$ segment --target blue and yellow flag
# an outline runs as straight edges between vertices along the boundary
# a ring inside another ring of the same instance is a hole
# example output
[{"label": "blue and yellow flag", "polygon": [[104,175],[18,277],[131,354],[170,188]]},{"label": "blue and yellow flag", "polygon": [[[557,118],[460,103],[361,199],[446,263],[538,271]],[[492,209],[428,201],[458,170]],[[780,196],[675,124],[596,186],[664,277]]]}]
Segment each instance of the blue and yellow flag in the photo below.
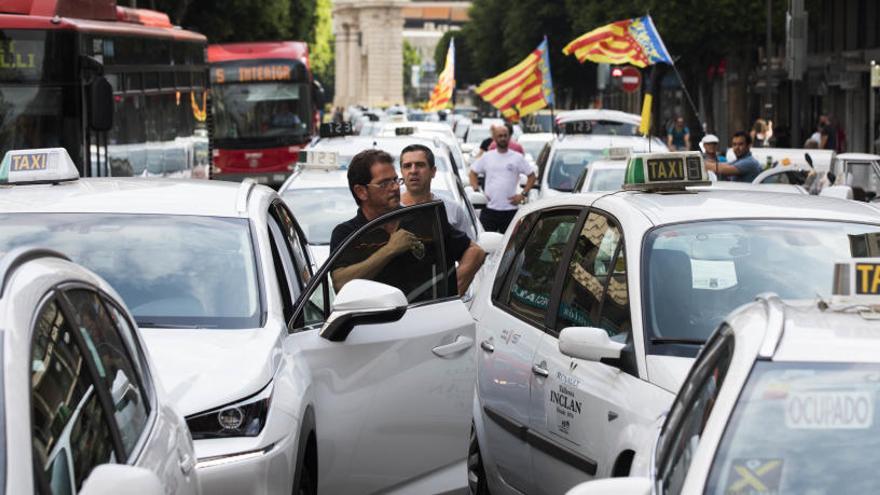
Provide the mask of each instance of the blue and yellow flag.
[{"label": "blue and yellow flag", "polygon": [[630,64],[642,68],[652,64],[661,63],[674,64],[650,16],[646,16],[618,21],[595,29],[573,40],[562,50],[565,55],[575,55],[580,62],[591,61],[597,63],[606,63],[614,65],[623,64]]},{"label": "blue and yellow flag", "polygon": [[553,103],[553,88],[548,54],[548,45],[546,37],[540,45],[517,65],[499,75],[482,82],[476,91],[483,99],[500,110],[504,117],[513,121],[518,121],[522,117],[535,112]]}]

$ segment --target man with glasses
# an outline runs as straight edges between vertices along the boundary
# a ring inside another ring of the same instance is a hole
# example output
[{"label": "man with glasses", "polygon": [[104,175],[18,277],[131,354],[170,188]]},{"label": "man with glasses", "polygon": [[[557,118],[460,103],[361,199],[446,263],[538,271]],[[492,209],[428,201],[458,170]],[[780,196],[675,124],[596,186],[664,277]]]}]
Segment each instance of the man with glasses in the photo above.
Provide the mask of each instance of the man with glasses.
[{"label": "man with glasses", "polygon": [[[434,255],[432,238],[434,234],[430,223],[423,225],[404,220],[400,222],[390,222],[377,229],[363,245],[351,246],[334,262],[338,268],[333,268],[332,275],[335,290],[340,290],[344,284],[353,279],[370,279],[400,288],[406,295],[411,294],[409,280],[424,280],[416,273],[429,267],[430,263],[421,263],[427,254]],[[382,150],[365,150],[354,156],[349,165],[347,176],[350,190],[359,208],[355,217],[336,226],[332,232],[330,244],[331,253],[335,252],[348,237],[373,220],[401,207],[400,186],[403,180],[397,176],[392,157]],[[454,279],[460,296],[466,291],[486,254],[462,232],[451,227],[447,221],[441,226],[446,248],[447,266],[453,266],[458,261],[458,268],[450,274]]]}]

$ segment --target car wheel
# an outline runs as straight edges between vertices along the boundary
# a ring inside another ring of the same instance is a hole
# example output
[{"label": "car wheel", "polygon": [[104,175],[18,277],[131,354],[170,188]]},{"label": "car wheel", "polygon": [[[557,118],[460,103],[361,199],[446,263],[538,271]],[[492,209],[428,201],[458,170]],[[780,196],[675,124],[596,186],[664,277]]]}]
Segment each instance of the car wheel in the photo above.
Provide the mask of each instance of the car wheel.
[{"label": "car wheel", "polygon": [[468,457],[467,465],[468,467],[468,479],[469,493],[473,495],[489,495],[489,491],[481,453],[476,432],[475,425],[472,423],[470,434]]},{"label": "car wheel", "polygon": [[316,480],[313,480],[311,465],[310,467],[307,459],[301,469],[301,474],[298,487],[294,491],[294,495],[317,495],[317,489]]}]

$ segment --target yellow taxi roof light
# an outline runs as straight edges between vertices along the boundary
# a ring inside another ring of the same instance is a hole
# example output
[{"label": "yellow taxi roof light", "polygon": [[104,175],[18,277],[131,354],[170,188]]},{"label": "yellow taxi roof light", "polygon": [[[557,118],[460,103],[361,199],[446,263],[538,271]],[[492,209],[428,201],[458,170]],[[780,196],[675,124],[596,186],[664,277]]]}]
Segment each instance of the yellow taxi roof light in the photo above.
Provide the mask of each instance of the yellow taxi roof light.
[{"label": "yellow taxi roof light", "polygon": [[0,164],[0,184],[39,184],[54,183],[79,179],[79,172],[65,148],[44,148],[42,149],[14,150],[7,152]]},{"label": "yellow taxi roof light", "polygon": [[835,263],[832,292],[832,300],[836,303],[863,304],[874,306],[880,306],[880,258],[858,258]]},{"label": "yellow taxi roof light", "polygon": [[637,153],[630,156],[625,174],[623,189],[651,192],[656,191],[685,191],[687,186],[711,185],[700,152],[663,152],[661,153]]}]

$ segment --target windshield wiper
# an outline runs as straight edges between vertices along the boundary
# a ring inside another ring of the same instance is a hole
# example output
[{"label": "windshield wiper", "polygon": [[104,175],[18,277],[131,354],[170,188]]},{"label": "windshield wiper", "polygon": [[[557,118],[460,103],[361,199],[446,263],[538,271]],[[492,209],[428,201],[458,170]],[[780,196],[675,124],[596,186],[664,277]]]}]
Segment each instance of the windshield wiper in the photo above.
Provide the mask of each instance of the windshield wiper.
[{"label": "windshield wiper", "polygon": [[217,327],[212,327],[200,325],[172,324],[166,324],[151,322],[150,321],[136,320],[137,325],[140,327],[152,328],[167,329],[204,329],[215,328]]},{"label": "windshield wiper", "polygon": [[696,339],[678,338],[652,338],[650,342],[655,345],[690,345],[701,346],[705,344],[705,340]]}]

